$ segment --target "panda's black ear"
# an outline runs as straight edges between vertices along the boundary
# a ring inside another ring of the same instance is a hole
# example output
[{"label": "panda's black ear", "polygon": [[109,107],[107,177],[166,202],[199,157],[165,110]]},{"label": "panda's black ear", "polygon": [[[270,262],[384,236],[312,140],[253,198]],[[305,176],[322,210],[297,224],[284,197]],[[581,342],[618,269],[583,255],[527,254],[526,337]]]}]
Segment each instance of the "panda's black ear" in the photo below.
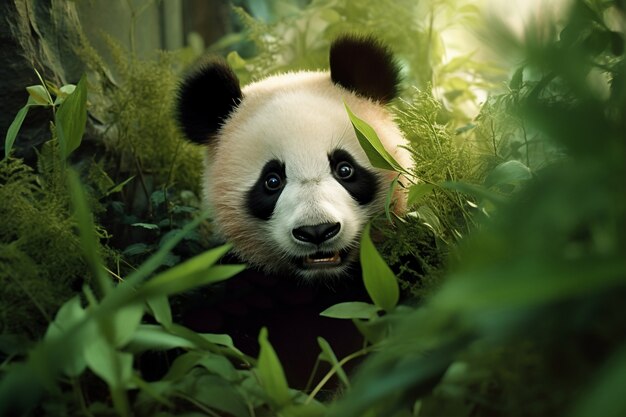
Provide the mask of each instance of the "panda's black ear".
[{"label": "panda's black ear", "polygon": [[376,39],[370,36],[344,35],[334,41],[331,45],[329,58],[330,64],[331,79],[335,83],[362,96],[385,103],[389,102],[398,95],[398,88],[400,80],[400,69],[389,48]]},{"label": "panda's black ear", "polygon": [[207,143],[217,131],[223,122],[242,100],[242,94],[238,78],[224,60],[213,58],[201,63],[191,70],[180,84],[176,104],[176,114],[177,120],[188,140],[198,143]]}]

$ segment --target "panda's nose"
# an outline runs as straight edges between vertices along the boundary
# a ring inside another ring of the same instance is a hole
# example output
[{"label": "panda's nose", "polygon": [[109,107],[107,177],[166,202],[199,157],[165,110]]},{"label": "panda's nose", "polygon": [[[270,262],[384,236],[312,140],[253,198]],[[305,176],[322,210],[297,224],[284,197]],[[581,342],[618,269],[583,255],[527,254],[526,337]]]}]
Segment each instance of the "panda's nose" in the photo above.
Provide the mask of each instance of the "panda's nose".
[{"label": "panda's nose", "polygon": [[301,242],[312,243],[318,245],[328,240],[337,235],[341,227],[340,223],[324,223],[316,225],[299,227],[292,230],[293,237]]}]

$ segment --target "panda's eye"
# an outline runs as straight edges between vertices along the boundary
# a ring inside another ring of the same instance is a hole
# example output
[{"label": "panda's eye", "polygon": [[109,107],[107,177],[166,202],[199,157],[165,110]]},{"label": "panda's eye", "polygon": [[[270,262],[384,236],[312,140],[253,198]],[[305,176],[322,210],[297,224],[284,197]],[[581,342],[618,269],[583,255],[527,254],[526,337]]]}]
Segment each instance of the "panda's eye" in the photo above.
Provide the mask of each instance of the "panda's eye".
[{"label": "panda's eye", "polygon": [[279,174],[272,172],[265,177],[265,183],[264,181],[265,188],[269,191],[276,191],[283,187],[283,180]]},{"label": "panda's eye", "polygon": [[343,162],[338,163],[336,167],[335,168],[335,173],[337,177],[344,180],[348,179],[352,177],[354,173],[354,169],[351,164],[345,161],[341,161]]}]

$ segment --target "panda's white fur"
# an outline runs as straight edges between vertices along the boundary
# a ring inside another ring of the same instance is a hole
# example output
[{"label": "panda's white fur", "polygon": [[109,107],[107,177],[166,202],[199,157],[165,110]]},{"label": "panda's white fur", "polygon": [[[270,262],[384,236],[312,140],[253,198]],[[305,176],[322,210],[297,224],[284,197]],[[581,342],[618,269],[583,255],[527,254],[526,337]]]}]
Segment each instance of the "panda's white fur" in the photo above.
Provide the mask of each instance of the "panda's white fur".
[{"label": "panda's white fur", "polygon": [[[341,275],[358,256],[358,244],[361,230],[371,217],[382,210],[394,173],[373,168],[358,141],[343,103],[374,128],[386,149],[404,166],[410,166],[410,157],[405,148],[405,140],[389,113],[380,102],[364,97],[333,82],[330,72],[296,72],[272,76],[251,84],[242,89],[242,99],[222,122],[206,152],[206,169],[203,180],[204,197],[213,211],[215,223],[225,238],[233,243],[235,250],[244,260],[269,272],[287,271],[309,279]],[[329,166],[329,157],[337,148],[347,152],[358,165],[376,174],[379,185],[372,201],[366,204],[360,204],[340,182]],[[269,219],[261,219],[249,212],[247,196],[267,163],[273,160],[283,162],[286,178]],[[304,226],[339,223],[339,230],[333,237],[320,243],[314,243],[296,238],[293,231]],[[396,192],[396,211],[403,211],[405,198],[399,188]],[[313,263],[307,256],[317,258]]]}]

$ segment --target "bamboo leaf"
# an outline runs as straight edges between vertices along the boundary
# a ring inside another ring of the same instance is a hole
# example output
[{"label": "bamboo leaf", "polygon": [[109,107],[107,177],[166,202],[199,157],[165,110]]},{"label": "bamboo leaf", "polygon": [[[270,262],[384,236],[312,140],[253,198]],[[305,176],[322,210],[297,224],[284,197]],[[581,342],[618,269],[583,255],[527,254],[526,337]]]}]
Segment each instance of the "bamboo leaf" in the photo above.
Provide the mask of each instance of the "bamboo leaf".
[{"label": "bamboo leaf", "polygon": [[85,76],[83,75],[73,92],[63,101],[55,115],[55,124],[60,147],[63,157],[66,158],[80,145],[85,128],[87,116],[86,104],[87,100],[87,89]]},{"label": "bamboo leaf", "polygon": [[346,387],[350,387],[350,383],[348,378],[345,372],[341,366],[336,356],[329,343],[322,337],[318,337],[317,340],[322,352],[320,356],[322,359],[330,363],[336,371],[338,376]]},{"label": "bamboo leaf", "polygon": [[345,105],[347,112],[356,134],[358,141],[365,152],[370,162],[374,167],[399,172],[405,172],[401,166],[385,148],[373,128],[363,120],[358,117]]},{"label": "bamboo leaf", "polygon": [[274,404],[279,407],[283,407],[287,405],[291,402],[287,381],[281,364],[273,348],[268,339],[268,335],[267,328],[261,328],[259,339],[260,351],[257,365],[256,372],[263,388]]},{"label": "bamboo leaf", "polygon": [[6,134],[5,139],[5,158],[9,156],[13,146],[14,142],[26,116],[30,105],[27,104],[19,110],[16,116],[9,127]]},{"label": "bamboo leaf", "polygon": [[363,278],[367,292],[375,305],[386,311],[390,311],[396,306],[399,299],[399,287],[395,276],[376,249],[370,237],[370,229],[371,225],[368,223],[365,228],[361,240],[360,259],[363,271]]},{"label": "bamboo leaf", "polygon": [[376,316],[381,309],[375,305],[363,302],[344,302],[332,306],[320,313],[321,316],[340,319],[370,319]]}]

